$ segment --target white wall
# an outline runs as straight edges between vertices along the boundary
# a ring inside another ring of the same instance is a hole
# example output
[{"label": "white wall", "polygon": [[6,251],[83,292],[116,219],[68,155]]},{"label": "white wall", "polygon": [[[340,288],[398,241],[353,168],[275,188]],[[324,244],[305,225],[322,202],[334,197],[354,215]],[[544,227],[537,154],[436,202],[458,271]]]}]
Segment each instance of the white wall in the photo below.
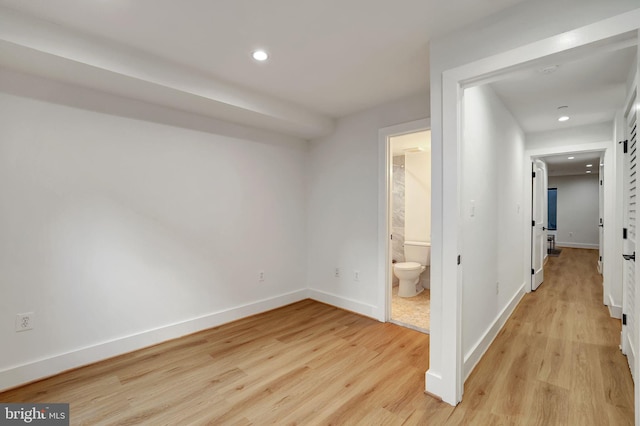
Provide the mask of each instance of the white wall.
[{"label": "white wall", "polygon": [[[547,54],[552,50],[549,45],[531,44],[638,8],[637,0],[564,0],[560,8],[555,0],[539,0],[523,2],[438,40],[431,40],[430,48],[431,110],[433,170],[433,194],[432,205],[443,207],[433,210],[432,237],[430,366],[426,378],[426,390],[440,396],[448,403],[456,404],[462,395],[461,376],[459,365],[460,330],[458,314],[458,301],[459,287],[455,287],[460,269],[455,262],[459,242],[458,203],[458,142],[455,138],[456,124],[460,118],[455,111],[457,97],[452,87],[443,92],[444,77],[457,81],[466,78],[472,78],[523,62],[529,58]],[[556,46],[558,50],[569,47],[565,44]],[[582,35],[590,30],[583,30]]]},{"label": "white wall", "polygon": [[[334,134],[324,138],[312,141],[308,171],[308,239],[307,282],[312,298],[383,320],[385,313],[384,301],[379,299],[377,286],[382,279],[379,262],[384,262],[378,255],[378,218],[379,210],[378,189],[379,175],[378,130],[383,127],[428,117],[428,94],[421,94],[338,120]],[[341,268],[341,278],[334,278],[335,267]],[[355,281],[353,275],[354,270],[360,271],[360,281]]]},{"label": "white wall", "polygon": [[526,149],[541,154],[552,154],[580,151],[592,151],[605,150],[604,163],[603,217],[604,221],[602,266],[603,282],[603,303],[608,305],[612,316],[617,317],[621,316],[622,290],[622,257],[614,253],[622,253],[622,243],[620,231],[623,225],[622,208],[622,186],[615,183],[622,182],[622,146],[617,142],[624,139],[624,133],[621,111],[612,123],[600,123],[591,125],[574,127],[557,131],[530,133],[526,134]]},{"label": "white wall", "polygon": [[576,126],[564,129],[540,132],[530,132],[526,134],[526,149],[540,149],[553,147],[593,143],[597,143],[610,140],[613,127],[613,122],[604,122],[581,126]]},{"label": "white wall", "polygon": [[[224,136],[90,111],[0,92],[0,192],[3,200],[0,221],[0,390],[64,370],[305,298],[306,228],[305,178],[307,149],[304,141],[267,134],[259,143],[260,134],[244,127],[236,130],[250,138]],[[25,92],[35,85],[47,96],[75,93],[73,88],[26,77]],[[16,313],[35,312],[35,330],[17,333],[13,329]],[[125,111],[129,101],[92,93],[94,102],[107,101]],[[258,270],[265,271],[265,281],[258,282]],[[86,91],[77,91],[78,98],[90,94]]]},{"label": "white wall", "polygon": [[431,155],[430,151],[415,153],[409,152],[405,154],[405,241],[425,241],[430,242],[431,227]]},{"label": "white wall", "polygon": [[523,294],[523,249],[522,232],[523,220],[521,183],[523,172],[524,134],[515,120],[490,87],[486,85],[465,90],[465,116],[461,163],[462,174],[462,254],[464,269],[462,288],[463,335],[462,340],[466,374],[468,374],[495,336],[504,310],[513,307]]},{"label": "white wall", "polygon": [[598,249],[599,245],[599,180],[598,175],[586,175],[560,176],[549,176],[549,188],[557,188],[557,221],[556,246]]}]

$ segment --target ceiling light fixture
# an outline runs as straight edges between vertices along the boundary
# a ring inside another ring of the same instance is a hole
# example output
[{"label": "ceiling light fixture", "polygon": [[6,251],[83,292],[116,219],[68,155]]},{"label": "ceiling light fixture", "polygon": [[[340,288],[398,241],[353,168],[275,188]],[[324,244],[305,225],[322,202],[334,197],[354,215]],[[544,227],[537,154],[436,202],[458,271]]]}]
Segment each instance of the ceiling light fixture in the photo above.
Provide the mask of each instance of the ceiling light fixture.
[{"label": "ceiling light fixture", "polygon": [[568,106],[561,106],[557,108],[558,112],[558,121],[560,122],[564,122],[570,119],[570,118],[567,114],[566,116],[566,111],[568,108]]},{"label": "ceiling light fixture", "polygon": [[260,61],[264,61],[268,59],[268,54],[263,50],[257,50],[252,53],[252,56],[255,60]]},{"label": "ceiling light fixture", "polygon": [[573,156],[569,156],[568,159],[571,160],[575,159],[575,157]]},{"label": "ceiling light fixture", "polygon": [[586,167],[589,167],[587,168],[594,166],[591,164],[587,164]]},{"label": "ceiling light fixture", "polygon": [[591,173],[591,171],[589,170],[587,171],[585,172],[587,173]]},{"label": "ceiling light fixture", "polygon": [[552,65],[539,69],[538,71],[543,74],[550,74],[556,72],[559,67],[559,65]]}]

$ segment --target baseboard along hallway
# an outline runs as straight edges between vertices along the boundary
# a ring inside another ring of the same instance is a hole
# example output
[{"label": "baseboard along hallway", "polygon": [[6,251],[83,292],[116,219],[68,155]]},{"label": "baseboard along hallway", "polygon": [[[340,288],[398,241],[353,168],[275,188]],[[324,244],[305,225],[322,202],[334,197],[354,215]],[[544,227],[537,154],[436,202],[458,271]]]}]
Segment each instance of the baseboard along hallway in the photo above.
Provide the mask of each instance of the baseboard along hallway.
[{"label": "baseboard along hallway", "polygon": [[71,424],[99,425],[126,424],[178,425],[191,424],[243,424],[482,425],[496,424],[633,425],[633,385],[626,360],[619,350],[620,321],[610,318],[602,300],[601,278],[596,271],[597,251],[567,248],[557,257],[550,258],[545,268],[545,281],[537,291],[526,295],[465,384],[464,400],[455,408],[424,394],[424,374],[428,367],[429,335],[405,328],[367,318],[315,301],[307,300],[75,370],[2,393],[1,402],[70,402]]}]

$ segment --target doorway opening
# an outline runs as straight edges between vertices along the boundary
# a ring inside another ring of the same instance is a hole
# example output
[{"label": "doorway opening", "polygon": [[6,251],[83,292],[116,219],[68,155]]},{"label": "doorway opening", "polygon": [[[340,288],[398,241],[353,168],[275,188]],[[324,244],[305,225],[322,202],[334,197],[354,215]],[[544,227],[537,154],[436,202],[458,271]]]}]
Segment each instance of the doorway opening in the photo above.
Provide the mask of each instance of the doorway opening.
[{"label": "doorway opening", "polygon": [[391,278],[387,285],[391,291],[389,320],[394,323],[428,333],[429,329],[430,305],[431,181],[431,140],[430,129],[389,137],[390,166],[389,199],[390,244],[389,251]]},{"label": "doorway opening", "polygon": [[379,283],[379,299],[384,311],[380,319],[425,333],[429,333],[430,325],[430,299],[431,205],[431,131],[428,118],[379,129],[380,166],[385,172],[380,176],[379,187],[380,212],[379,219],[379,265],[382,278]]},{"label": "doorway opening", "polygon": [[[483,245],[460,247],[463,231],[463,212],[472,212],[471,206],[461,194],[461,182],[466,182],[461,157],[465,150],[460,146],[465,142],[466,105],[466,88],[495,81],[508,73],[530,66],[545,67],[576,56],[611,47],[610,42],[631,40],[637,44],[638,11],[631,12],[543,40],[512,50],[485,57],[480,60],[443,71],[437,80],[435,104],[442,107],[442,115],[437,117],[443,128],[434,128],[436,165],[442,165],[442,175],[434,173],[434,202],[443,207],[434,224],[438,229],[434,236],[437,249],[434,253],[433,291],[435,302],[433,308],[433,338],[429,370],[427,374],[427,391],[439,395],[447,402],[454,404],[461,400],[464,382],[476,359],[468,356],[470,348],[481,356],[485,348],[484,341],[490,342],[494,331],[500,328],[500,317],[486,339],[471,347],[463,341],[466,336],[472,336],[470,342],[476,342],[477,333],[470,329],[477,324],[467,313],[479,303],[473,298],[463,299],[470,290],[462,285],[463,277],[470,275],[469,264],[464,252],[477,253],[483,249]],[[615,183],[614,154],[618,151],[611,146],[611,131],[607,137],[599,142],[589,143],[576,139],[562,148],[529,139],[525,152],[525,164],[531,164],[531,159],[546,151],[550,153],[564,152],[568,146],[607,149],[605,153],[605,186]],[[620,253],[615,242],[614,226],[609,226],[605,236],[605,270]],[[524,233],[525,264],[531,260],[531,224],[524,219],[522,229]],[[530,213],[531,193],[530,182],[523,174],[523,212]],[[606,203],[604,223],[614,225],[614,203]],[[530,268],[522,268],[524,283],[529,281],[531,274]],[[614,186],[604,193],[615,194],[618,188]],[[461,250],[463,262],[459,262]]]},{"label": "doorway opening", "polygon": [[532,189],[532,218],[535,223],[532,234],[532,268],[537,274],[532,281],[532,290],[536,289],[543,281],[543,268],[549,256],[559,257],[564,247],[598,250],[598,272],[602,274],[602,262],[604,218],[603,176],[604,166],[604,152],[596,150],[583,152],[568,152],[561,154],[539,157],[533,160],[534,171]]}]

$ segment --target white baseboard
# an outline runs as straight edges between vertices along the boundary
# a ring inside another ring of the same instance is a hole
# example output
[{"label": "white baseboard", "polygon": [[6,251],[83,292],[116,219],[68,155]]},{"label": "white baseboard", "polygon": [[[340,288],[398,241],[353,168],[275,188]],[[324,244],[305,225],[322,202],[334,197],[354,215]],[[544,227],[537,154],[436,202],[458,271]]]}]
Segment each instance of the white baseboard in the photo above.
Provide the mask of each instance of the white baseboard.
[{"label": "white baseboard", "polygon": [[622,318],[622,306],[616,305],[611,295],[609,295],[609,302],[608,306],[611,318],[615,318],[620,319]]},{"label": "white baseboard", "polygon": [[442,383],[442,377],[438,374],[429,370],[425,374],[425,392],[434,396],[439,397],[443,396]]},{"label": "white baseboard", "polygon": [[574,242],[562,242],[558,241],[557,243],[556,241],[556,247],[578,248],[591,249],[599,249],[599,245],[597,244],[576,243]]},{"label": "white baseboard", "polygon": [[0,371],[0,391],[5,390],[37,380],[52,376],[59,373],[147,347],[156,344],[207,329],[242,318],[275,309],[310,297],[305,289],[254,302],[180,322],[164,326],[86,347],[69,352],[11,367]]},{"label": "white baseboard", "polygon": [[333,294],[313,289],[308,289],[308,297],[314,300],[363,315],[374,319],[379,320],[378,308],[374,306]]},{"label": "white baseboard", "polygon": [[493,323],[470,351],[465,355],[463,369],[464,378],[467,379],[479,361],[491,344],[515,309],[519,302],[525,294],[525,283],[520,287],[509,302],[502,311],[496,318]]}]

